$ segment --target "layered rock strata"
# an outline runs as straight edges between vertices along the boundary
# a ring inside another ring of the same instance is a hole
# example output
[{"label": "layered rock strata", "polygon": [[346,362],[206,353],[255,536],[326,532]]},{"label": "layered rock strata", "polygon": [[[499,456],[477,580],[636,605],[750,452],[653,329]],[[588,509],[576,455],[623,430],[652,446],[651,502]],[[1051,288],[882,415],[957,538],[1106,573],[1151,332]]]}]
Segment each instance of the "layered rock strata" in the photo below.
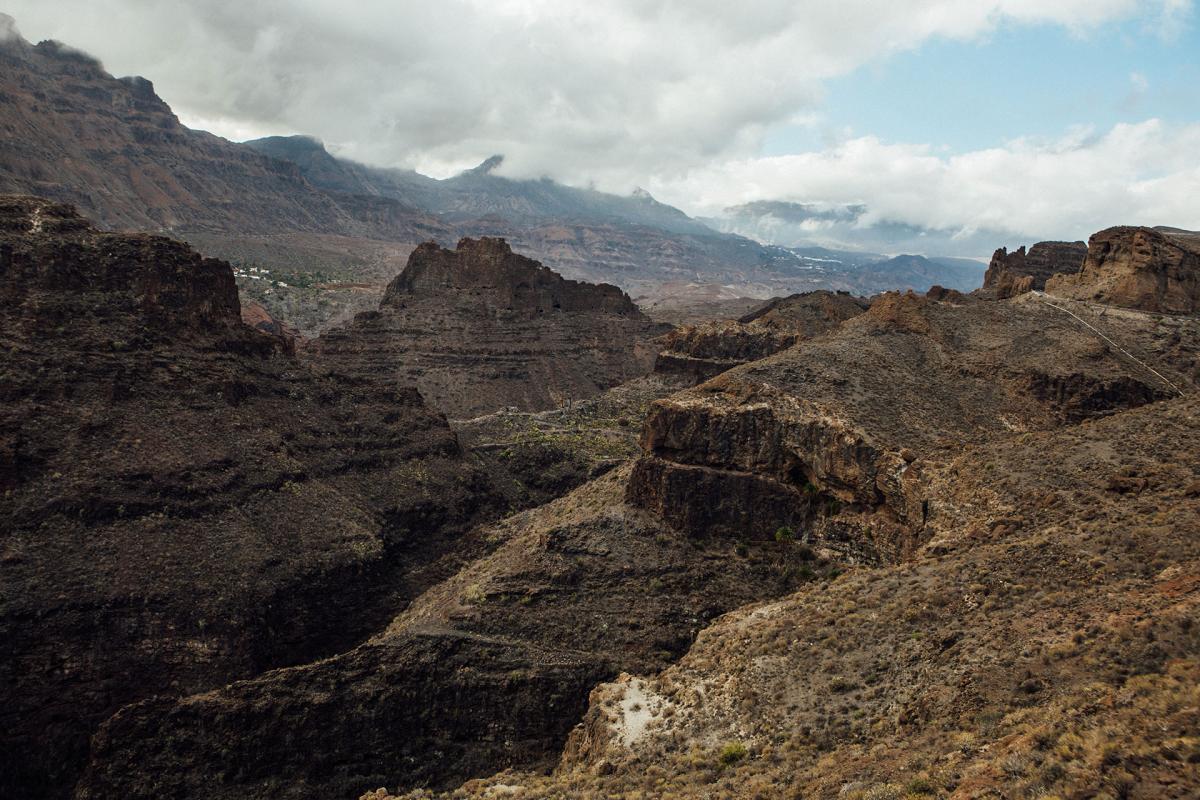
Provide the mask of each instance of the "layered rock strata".
[{"label": "layered rock strata", "polygon": [[904,564],[852,571],[830,584],[808,587],[779,602],[755,604],[725,616],[703,632],[681,662],[660,673],[627,674],[594,690],[584,722],[574,730],[553,774],[507,773],[463,786],[454,798],[489,798],[503,793],[526,798],[652,796],[690,798],[759,796],[836,798],[1010,796],[1190,798],[1199,790],[1196,692],[1200,671],[1200,632],[1194,622],[1200,601],[1200,407],[1195,394],[1124,411],[1080,425],[1008,436],[965,448],[927,467],[922,483],[938,511],[930,517],[931,542]]},{"label": "layered rock strata", "polygon": [[310,350],[329,369],[366,379],[379,376],[416,385],[432,404],[458,419],[511,407],[522,410],[552,409],[574,399],[583,398],[650,371],[654,350],[648,341],[665,329],[640,313],[626,294],[612,285],[568,281],[539,263],[514,253],[503,238],[463,239],[452,252],[429,242],[415,249],[402,273],[389,284],[378,311],[361,314],[350,324],[324,334]]},{"label": "layered rock strata", "polygon": [[709,382],[653,404],[643,432],[644,455],[635,468],[628,495],[633,504],[652,510],[683,531],[766,539],[785,526],[861,561],[896,561],[919,546],[930,511],[929,499],[916,490],[925,459],[966,442],[1085,421],[1175,395],[1195,371],[1200,332],[1182,323],[1167,330],[1141,315],[1102,322],[1111,338],[1155,361],[1157,371],[1113,348],[1075,318],[1031,295],[1012,305],[962,298],[941,302],[912,295],[889,294],[878,299],[867,313],[843,323],[837,334],[806,341],[773,356],[730,370]]},{"label": "layered rock strata", "polygon": [[308,665],[278,670],[214,691],[180,699],[162,698],[126,707],[104,725],[94,739],[90,767],[78,794],[85,798],[152,798],[165,794],[197,798],[352,797],[381,785],[443,788],[506,768],[549,769],[585,709],[590,688],[625,671],[658,671],[679,656],[707,621],[739,605],[782,594],[833,569],[789,542],[737,546],[731,539],[698,540],[665,526],[656,517],[622,502],[630,470],[624,466],[546,506],[512,517],[480,534],[495,550],[426,593],[379,634],[349,652]]},{"label": "layered rock strata", "polygon": [[414,389],[317,374],[294,359],[287,341],[243,324],[231,267],[161,237],[99,233],[69,208],[29,197],[0,199],[0,516],[0,685],[7,721],[0,731],[0,795],[31,798],[64,796],[76,780],[96,725],[120,708],[145,697],[202,691],[269,668],[312,660],[355,644],[438,576],[432,566],[490,501],[486,478],[467,463],[444,417],[429,408]]},{"label": "layered rock strata", "polygon": [[661,350],[655,361],[655,371],[660,374],[689,376],[697,382],[708,379],[732,367],[768,356],[792,346],[798,342],[833,330],[845,320],[863,313],[868,302],[844,292],[817,291],[775,299],[735,321],[718,321],[680,327],[663,337]]},{"label": "layered rock strata", "polygon": [[1093,235],[1089,241],[1087,256],[1078,274],[1059,277],[1047,283],[1046,291],[1056,296],[1154,312],[1192,314],[1200,310],[1200,235],[1178,230],[1123,226],[1105,230]]},{"label": "layered rock strata", "polygon": [[1028,291],[1045,289],[1047,280],[1056,274],[1073,274],[1078,272],[1087,254],[1087,245],[1083,242],[1041,242],[1032,246],[1027,253],[1024,245],[1010,254],[1005,247],[996,250],[985,274],[983,288],[994,292],[999,299],[1006,299]]}]

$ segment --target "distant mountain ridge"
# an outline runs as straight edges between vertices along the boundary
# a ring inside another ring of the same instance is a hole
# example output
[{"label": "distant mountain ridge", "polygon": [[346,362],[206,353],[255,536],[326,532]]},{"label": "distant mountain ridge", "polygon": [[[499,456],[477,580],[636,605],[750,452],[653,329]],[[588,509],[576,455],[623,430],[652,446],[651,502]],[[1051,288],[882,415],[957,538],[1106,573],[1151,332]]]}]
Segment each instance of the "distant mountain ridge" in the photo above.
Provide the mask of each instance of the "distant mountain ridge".
[{"label": "distant mountain ridge", "polygon": [[994,250],[996,243],[1010,238],[1006,232],[994,230],[968,230],[927,227],[874,218],[867,204],[804,203],[764,199],[727,208],[719,215],[705,220],[716,229],[792,248],[824,247],[837,250],[859,250],[867,252],[918,253],[929,256],[980,258]]},{"label": "distant mountain ridge", "polygon": [[333,194],[315,189],[295,166],[205,132],[186,129],[143,77],[115,79],[93,58],[51,40],[33,45],[18,36],[8,35],[0,39],[0,192],[27,193],[74,204],[107,227],[158,231],[209,230],[267,233],[283,230],[347,235],[422,239],[444,234],[444,225],[425,212],[391,198]]},{"label": "distant mountain ridge", "polygon": [[318,139],[307,135],[269,137],[245,142],[246,146],[266,155],[296,164],[307,179],[320,188],[377,195],[411,202],[431,212],[461,220],[496,215],[515,221],[525,222],[554,218],[570,220],[604,220],[647,225],[678,233],[713,236],[714,230],[673,207],[660,203],[643,190],[624,196],[563,185],[550,180],[514,180],[494,174],[503,163],[503,155],[492,155],[476,167],[441,181],[410,170],[374,167],[332,156]]},{"label": "distant mountain ridge", "polygon": [[[334,272],[332,283],[366,283],[378,292],[402,264],[377,262],[380,241],[414,245],[431,240],[447,245],[463,237],[504,236],[516,251],[543,262],[570,279],[614,283],[633,294],[645,295],[664,285],[719,284],[743,295],[770,296],[822,288],[869,293],[892,288],[926,289],[931,282],[970,289],[957,274],[942,274],[940,264],[915,271],[862,268],[886,259],[861,253],[804,252],[715,229],[639,189],[626,197],[542,180],[514,180],[499,174],[504,159],[498,155],[452,178],[437,180],[410,170],[367,166],[336,157],[312,136],[269,137],[241,145],[183,125],[145,78],[113,78],[96,59],[53,41],[32,44],[19,36],[10,18],[5,18],[0,55],[0,192],[31,194],[74,204],[105,228],[159,232],[201,243],[206,252],[238,262],[247,253],[266,254],[261,266],[285,268],[296,274]],[[321,289],[306,293],[279,285],[273,293],[253,296],[269,312],[290,323],[286,310],[319,305]],[[316,315],[308,329],[334,319],[336,311]],[[330,268],[329,252],[345,253]]]}]

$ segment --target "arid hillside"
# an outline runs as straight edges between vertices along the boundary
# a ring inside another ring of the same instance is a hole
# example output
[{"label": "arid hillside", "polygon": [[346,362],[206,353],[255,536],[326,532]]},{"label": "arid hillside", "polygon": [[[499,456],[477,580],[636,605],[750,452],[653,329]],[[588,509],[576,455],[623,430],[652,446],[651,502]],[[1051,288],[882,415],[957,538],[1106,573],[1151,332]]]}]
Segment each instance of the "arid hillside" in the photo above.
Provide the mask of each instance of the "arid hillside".
[{"label": "arid hillside", "polygon": [[[785,599],[748,605],[705,628],[679,663],[660,672],[630,672],[593,690],[588,709],[551,772],[510,770],[447,792],[452,797],[752,797],[891,798],[1074,797],[1185,798],[1197,792],[1196,685],[1200,643],[1193,621],[1200,592],[1200,446],[1196,399],[1200,373],[1200,326],[1195,319],[1027,293],[1001,302],[947,293],[884,296],[836,329],[652,404],[642,433],[643,455],[627,475],[624,502],[694,540],[738,542],[747,555],[771,546],[846,570],[832,580],[813,581]],[[390,786],[412,787],[405,770],[397,770]],[[431,797],[420,788],[404,797]]]}]

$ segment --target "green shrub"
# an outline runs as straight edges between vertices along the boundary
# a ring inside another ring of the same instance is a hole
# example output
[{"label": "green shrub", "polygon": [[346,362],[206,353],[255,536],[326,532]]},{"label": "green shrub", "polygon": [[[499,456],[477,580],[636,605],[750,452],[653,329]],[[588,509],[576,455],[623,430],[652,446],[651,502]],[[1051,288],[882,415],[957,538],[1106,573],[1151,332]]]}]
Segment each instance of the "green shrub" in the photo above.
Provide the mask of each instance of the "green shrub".
[{"label": "green shrub", "polygon": [[747,754],[747,749],[741,742],[729,742],[722,747],[718,758],[719,764],[723,767],[727,767],[732,765],[745,758]]},{"label": "green shrub", "polygon": [[916,777],[909,781],[906,787],[907,793],[911,795],[935,795],[937,790],[932,781],[924,777]]}]

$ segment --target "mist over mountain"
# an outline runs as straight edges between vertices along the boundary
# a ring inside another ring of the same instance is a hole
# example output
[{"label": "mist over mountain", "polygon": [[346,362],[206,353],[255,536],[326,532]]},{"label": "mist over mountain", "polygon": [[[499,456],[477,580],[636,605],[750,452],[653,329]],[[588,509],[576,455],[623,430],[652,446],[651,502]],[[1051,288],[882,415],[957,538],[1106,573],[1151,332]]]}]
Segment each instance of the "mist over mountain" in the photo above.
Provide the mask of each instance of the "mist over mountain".
[{"label": "mist over mountain", "polygon": [[245,145],[269,156],[297,164],[312,184],[325,189],[377,195],[411,202],[449,219],[467,220],[496,214],[519,224],[550,218],[569,220],[604,220],[650,226],[675,233],[710,236],[713,230],[675,208],[658,202],[642,189],[626,196],[568,186],[546,178],[538,180],[516,180],[494,174],[504,161],[503,155],[493,155],[474,167],[441,181],[413,171],[372,167],[330,155],[320,141],[308,136],[299,136],[273,137],[247,141]]},{"label": "mist over mountain", "polygon": [[749,237],[757,241],[795,248],[816,246],[844,250],[890,253],[918,253],[930,256],[946,256],[983,260],[998,243],[1015,238],[1011,231],[926,228],[919,226],[882,219],[865,204],[802,203],[782,201],[756,201],[727,208],[718,216],[705,218],[706,222],[716,229]]}]

